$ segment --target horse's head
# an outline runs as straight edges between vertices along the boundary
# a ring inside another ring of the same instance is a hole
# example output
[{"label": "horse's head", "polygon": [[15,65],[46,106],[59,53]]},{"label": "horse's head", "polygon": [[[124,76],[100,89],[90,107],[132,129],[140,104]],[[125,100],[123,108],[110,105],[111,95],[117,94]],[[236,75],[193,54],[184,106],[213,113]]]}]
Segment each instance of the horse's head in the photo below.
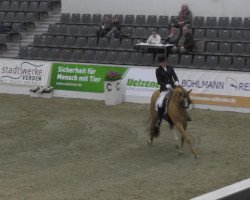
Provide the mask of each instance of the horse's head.
[{"label": "horse's head", "polygon": [[179,104],[180,106],[184,108],[188,108],[191,103],[191,100],[189,94],[191,93],[192,89],[188,91],[186,89],[179,85],[180,86],[177,86],[174,90],[174,95],[176,100]]}]

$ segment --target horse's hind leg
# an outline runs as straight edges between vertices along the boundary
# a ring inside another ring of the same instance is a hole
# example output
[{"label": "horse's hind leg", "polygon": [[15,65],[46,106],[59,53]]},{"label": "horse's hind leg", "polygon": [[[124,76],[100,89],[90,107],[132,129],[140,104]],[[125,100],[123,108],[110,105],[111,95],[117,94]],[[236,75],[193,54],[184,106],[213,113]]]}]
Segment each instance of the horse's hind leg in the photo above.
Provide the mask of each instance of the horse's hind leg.
[{"label": "horse's hind leg", "polygon": [[155,127],[157,121],[157,117],[154,116],[151,120],[150,127],[150,131],[149,136],[148,143],[150,146],[153,142],[153,138],[156,137],[159,133],[159,127],[157,131],[156,125]]},{"label": "horse's hind leg", "polygon": [[197,158],[197,152],[194,146],[193,147],[193,143],[192,143],[190,135],[185,131],[182,125],[178,124],[175,125],[178,130],[179,130],[182,135],[182,147],[183,145],[184,140],[186,140],[188,145],[189,145],[190,148],[194,157]]}]

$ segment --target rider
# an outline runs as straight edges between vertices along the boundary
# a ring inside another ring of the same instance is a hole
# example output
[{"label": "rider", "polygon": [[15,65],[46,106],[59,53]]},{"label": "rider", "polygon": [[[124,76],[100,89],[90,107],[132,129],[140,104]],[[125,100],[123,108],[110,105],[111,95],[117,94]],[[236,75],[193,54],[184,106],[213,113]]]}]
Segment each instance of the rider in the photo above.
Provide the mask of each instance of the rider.
[{"label": "rider", "polygon": [[158,58],[159,65],[157,69],[156,70],[156,75],[157,81],[160,86],[160,96],[157,102],[158,110],[158,120],[157,122],[156,127],[160,127],[160,125],[164,116],[165,107],[163,101],[164,103],[164,98],[165,100],[168,94],[169,96],[171,89],[180,84],[177,76],[173,67],[169,65],[167,65],[165,55],[160,55]]}]

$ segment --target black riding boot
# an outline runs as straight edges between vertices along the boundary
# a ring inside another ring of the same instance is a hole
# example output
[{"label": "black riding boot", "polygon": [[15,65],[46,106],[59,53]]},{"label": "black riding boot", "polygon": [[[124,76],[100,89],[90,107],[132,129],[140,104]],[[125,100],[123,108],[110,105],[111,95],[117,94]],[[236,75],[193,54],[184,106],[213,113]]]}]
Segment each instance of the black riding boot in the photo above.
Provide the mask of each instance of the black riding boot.
[{"label": "black riding boot", "polygon": [[161,124],[163,117],[164,113],[164,109],[162,108],[158,108],[158,119],[156,124],[156,128],[157,126],[159,128]]}]

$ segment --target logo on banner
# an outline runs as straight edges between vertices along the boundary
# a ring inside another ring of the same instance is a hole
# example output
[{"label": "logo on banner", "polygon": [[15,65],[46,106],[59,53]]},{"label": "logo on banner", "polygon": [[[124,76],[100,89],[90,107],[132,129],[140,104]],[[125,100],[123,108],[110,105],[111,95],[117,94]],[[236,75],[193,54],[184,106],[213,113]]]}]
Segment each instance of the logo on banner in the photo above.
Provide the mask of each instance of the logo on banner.
[{"label": "logo on banner", "polygon": [[232,89],[235,91],[250,91],[250,82],[239,82],[234,79],[230,77],[228,77],[227,76],[226,81],[227,88]]},{"label": "logo on banner", "polygon": [[0,68],[1,82],[4,83],[22,84],[33,85],[37,85],[41,84],[41,82],[45,81],[44,78],[45,73],[46,73],[44,69],[44,64],[40,64],[38,65],[28,62],[13,62],[6,64],[7,62],[5,64],[4,62]]}]

